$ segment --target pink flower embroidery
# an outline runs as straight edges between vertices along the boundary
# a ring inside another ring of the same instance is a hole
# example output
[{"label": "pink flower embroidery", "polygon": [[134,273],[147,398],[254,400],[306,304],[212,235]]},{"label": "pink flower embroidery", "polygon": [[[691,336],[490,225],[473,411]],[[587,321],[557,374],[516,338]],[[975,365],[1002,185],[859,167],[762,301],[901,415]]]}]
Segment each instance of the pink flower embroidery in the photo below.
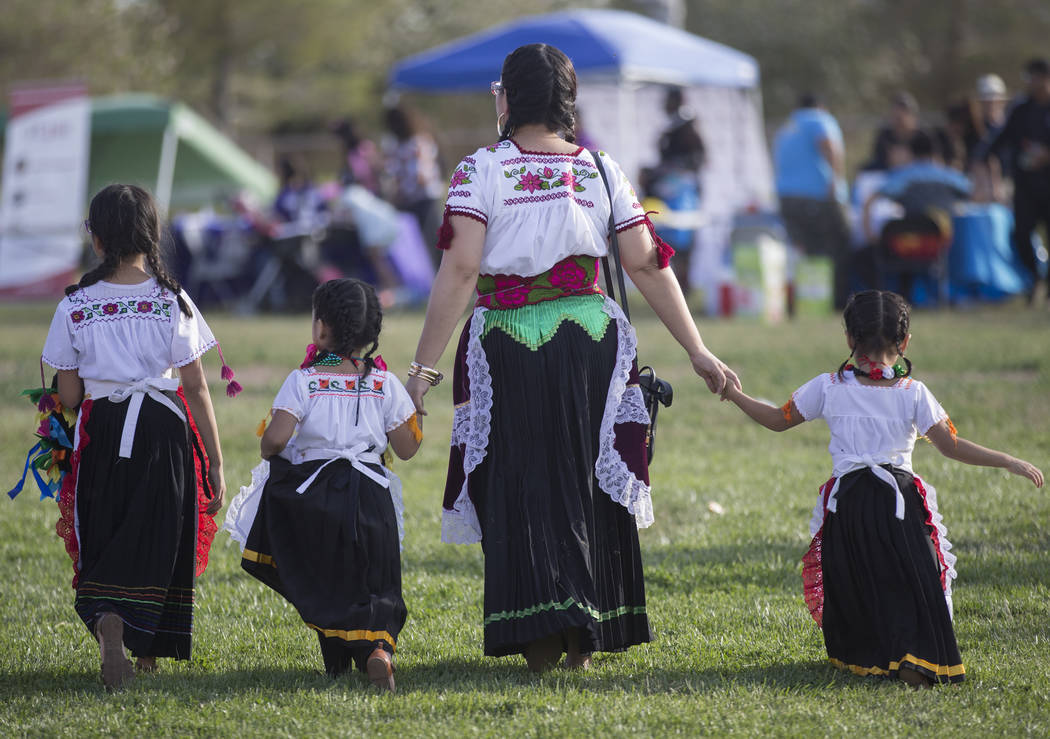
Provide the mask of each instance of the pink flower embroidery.
[{"label": "pink flower embroidery", "polygon": [[148,313],[152,312],[153,308],[152,302],[148,301],[140,301],[137,305],[137,311],[140,313]]},{"label": "pink flower embroidery", "polygon": [[117,313],[120,307],[115,303],[110,303],[102,306],[102,312],[106,315],[112,315]]},{"label": "pink flower embroidery", "polygon": [[566,260],[557,264],[551,269],[550,282],[552,286],[570,290],[582,287],[587,283],[585,270],[574,262]]},{"label": "pink flower embroidery", "polygon": [[542,177],[546,179],[551,179],[554,175],[554,171],[549,167],[545,167],[542,173]]},{"label": "pink flower embroidery", "polygon": [[569,171],[565,171],[562,175],[561,179],[559,183],[561,185],[575,190],[577,183],[575,175]]},{"label": "pink flower embroidery", "polygon": [[519,181],[519,185],[522,190],[526,190],[531,193],[538,189],[542,189],[543,183],[542,179],[535,173],[525,173]]},{"label": "pink flower embroidery", "polygon": [[497,305],[508,308],[521,306],[527,302],[527,298],[530,288],[521,282],[520,278],[495,276],[494,281],[495,289],[491,297]]},{"label": "pink flower embroidery", "polygon": [[74,323],[78,323],[84,320],[86,316],[83,310],[76,310],[71,313],[71,319]]},{"label": "pink flower embroidery", "polygon": [[465,172],[461,169],[457,169],[451,179],[450,187],[453,188],[465,183],[469,184],[470,182]]}]

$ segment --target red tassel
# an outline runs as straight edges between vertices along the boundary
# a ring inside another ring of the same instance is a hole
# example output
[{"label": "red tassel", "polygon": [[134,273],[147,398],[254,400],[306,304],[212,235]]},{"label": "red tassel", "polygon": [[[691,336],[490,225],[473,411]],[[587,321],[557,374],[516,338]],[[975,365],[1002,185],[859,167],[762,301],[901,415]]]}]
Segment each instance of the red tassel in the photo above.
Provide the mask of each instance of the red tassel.
[{"label": "red tassel", "polygon": [[664,269],[669,266],[671,257],[675,254],[674,248],[668,244],[656,233],[655,228],[649,217],[650,213],[657,214],[657,211],[646,211],[644,222],[648,229],[651,237],[657,250],[657,260],[659,269]]},{"label": "red tassel", "polygon": [[234,371],[227,365],[220,344],[216,344],[222,364],[221,369],[221,378],[228,382],[226,393],[228,397],[234,397],[243,390],[242,386],[234,380]]},{"label": "red tassel", "polygon": [[442,223],[437,233],[438,237],[436,248],[443,250],[447,250],[451,247],[451,243],[454,236],[454,230],[449,220],[449,210],[447,207],[444,211]]}]

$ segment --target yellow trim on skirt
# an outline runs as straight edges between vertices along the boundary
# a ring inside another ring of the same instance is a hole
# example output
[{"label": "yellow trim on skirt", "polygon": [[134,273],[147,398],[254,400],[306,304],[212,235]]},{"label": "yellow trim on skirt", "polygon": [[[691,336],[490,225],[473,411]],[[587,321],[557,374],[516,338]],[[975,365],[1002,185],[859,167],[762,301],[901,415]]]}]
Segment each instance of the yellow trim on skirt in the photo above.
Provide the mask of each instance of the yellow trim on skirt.
[{"label": "yellow trim on skirt", "polygon": [[924,668],[937,676],[955,677],[965,674],[965,669],[963,664],[947,666],[933,664],[908,653],[900,660],[890,662],[889,670],[884,669],[876,666],[868,667],[847,664],[833,657],[829,657],[829,662],[838,668],[846,670],[858,675],[877,675],[884,676],[900,669],[901,665],[913,664]]},{"label": "yellow trim on skirt", "polygon": [[390,644],[392,648],[396,650],[396,640],[386,631],[374,631],[361,629],[355,630],[324,629],[308,622],[304,622],[308,627],[317,631],[326,637],[340,638],[346,641],[374,641],[383,640]]}]

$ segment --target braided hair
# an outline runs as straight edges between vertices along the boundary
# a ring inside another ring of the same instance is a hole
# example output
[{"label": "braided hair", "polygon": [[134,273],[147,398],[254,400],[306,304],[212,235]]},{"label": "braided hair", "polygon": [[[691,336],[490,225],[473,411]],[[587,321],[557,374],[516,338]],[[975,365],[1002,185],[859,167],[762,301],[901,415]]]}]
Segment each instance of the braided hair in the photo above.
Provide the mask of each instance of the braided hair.
[{"label": "braided hair", "polygon": [[378,340],[382,323],[382,311],[374,288],[366,282],[352,278],[342,278],[328,281],[318,286],[313,293],[313,306],[314,318],[322,321],[332,335],[332,344],[323,348],[344,357],[350,357],[354,351],[366,348],[363,358],[365,366],[363,377],[367,376],[376,365],[373,356],[378,346]]},{"label": "braided hair", "polygon": [[522,125],[540,123],[553,132],[558,132],[569,142],[575,142],[577,81],[572,63],[564,53],[555,47],[539,42],[518,47],[505,58],[502,69],[501,78],[507,98],[508,111],[506,120],[501,131],[501,140],[510,139]]},{"label": "braided hair", "polygon": [[143,254],[150,270],[159,284],[175,295],[182,313],[192,317],[192,311],[182,296],[180,286],[167,270],[160,255],[160,220],[154,199],[144,188],[128,184],[112,184],[99,191],[91,200],[87,224],[92,235],[99,239],[103,255],[102,261],[98,266],[84,274],[78,283],[67,287],[64,294],[69,295],[113,275],[125,259],[134,255]]},{"label": "braided hair", "polygon": [[901,346],[908,336],[910,327],[910,309],[903,297],[894,292],[878,290],[866,290],[851,295],[843,312],[843,318],[847,335],[853,340],[854,348],[850,355],[839,367],[838,374],[840,378],[853,353],[877,353],[894,347],[906,364],[907,370],[903,376],[908,377],[912,371],[912,362],[901,352]]}]

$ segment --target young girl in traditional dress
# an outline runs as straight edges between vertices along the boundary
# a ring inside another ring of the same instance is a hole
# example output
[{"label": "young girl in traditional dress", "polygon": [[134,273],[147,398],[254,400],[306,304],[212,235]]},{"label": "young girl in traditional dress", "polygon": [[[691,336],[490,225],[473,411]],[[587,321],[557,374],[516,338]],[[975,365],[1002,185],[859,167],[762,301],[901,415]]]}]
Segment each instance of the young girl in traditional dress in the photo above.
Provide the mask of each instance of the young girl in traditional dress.
[{"label": "young girl in traditional dress", "polygon": [[333,677],[348,671],[351,660],[381,689],[394,691],[392,655],[408,612],[402,598],[399,545],[403,511],[398,478],[382,464],[381,457],[388,444],[402,460],[414,456],[422,438],[414,405],[404,387],[375,354],[383,316],[373,287],[356,279],[338,279],[319,285],[313,296],[313,341],[303,365],[288,376],[272,404],[272,421],[261,437],[262,464],[253,473],[253,485],[243,488],[230,507],[224,527],[242,546],[242,568],[292,602],[308,627],[317,631],[326,672]]},{"label": "young girl in traditional dress", "polygon": [[797,390],[779,410],[732,387],[726,396],[750,417],[771,430],[782,431],[816,418],[824,418],[830,427],[833,476],[822,487],[810,526],[814,538],[803,565],[806,602],[815,620],[822,628],[829,658],[833,665],[857,674],[898,678],[913,686],[962,681],[965,673],[952,626],[951,587],[955,561],[937,505],[936,490],[912,471],[911,458],[917,435],[925,435],[944,456],[969,464],[1004,468],[1042,487],[1043,473],[1027,462],[959,438],[947,414],[923,383],[911,377],[912,363],[903,356],[910,341],[908,305],[898,294],[870,289],[852,296],[843,311],[850,356],[836,372],[820,374]]},{"label": "young girl in traditional dress", "polygon": [[223,463],[213,409],[199,358],[218,343],[191,300],[166,271],[159,256],[160,221],[152,196],[138,186],[117,184],[106,187],[92,199],[86,224],[101,264],[68,289],[56,311],[41,358],[57,370],[60,400],[67,408],[79,408],[71,473],[66,475],[60,495],[61,516],[57,529],[74,561],[75,610],[100,643],[103,681],[108,689],[119,688],[135,675],[123,647],[136,656],[138,669],[153,671],[157,657],[190,658],[195,576],[203,569],[215,526],[210,516],[221,507],[224,494]]}]

